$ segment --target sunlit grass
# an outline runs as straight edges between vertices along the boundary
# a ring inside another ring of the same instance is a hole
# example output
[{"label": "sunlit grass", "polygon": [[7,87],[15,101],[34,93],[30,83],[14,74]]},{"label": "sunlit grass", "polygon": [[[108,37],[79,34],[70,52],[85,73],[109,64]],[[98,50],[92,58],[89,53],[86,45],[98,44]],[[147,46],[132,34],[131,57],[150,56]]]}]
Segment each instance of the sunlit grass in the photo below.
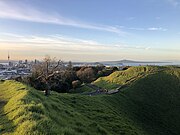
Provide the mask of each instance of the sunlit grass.
[{"label": "sunlit grass", "polygon": [[124,71],[117,71],[106,77],[101,77],[94,82],[94,84],[96,84],[98,86],[109,89],[113,89],[118,87],[118,86],[127,84],[139,79],[140,78],[150,74],[150,73],[154,73],[158,71],[159,70],[161,70],[165,68],[163,67],[147,66],[140,66],[138,67],[131,67],[128,69]]},{"label": "sunlit grass", "polygon": [[[101,96],[95,97],[76,95],[78,94],[59,94],[54,92],[48,97],[44,96],[44,94],[22,84],[17,82],[11,81],[7,81],[0,84],[1,95],[0,100],[6,102],[2,106],[0,118],[1,118],[0,129],[0,133],[5,134],[21,135],[32,134],[68,134],[72,135],[79,134],[89,135],[94,134],[104,134],[102,135],[110,134],[114,134],[117,129],[120,131],[117,132],[125,132],[129,133],[137,131],[138,133],[138,130],[129,124],[127,128],[123,129],[128,122],[129,123],[126,119],[116,114],[111,107],[107,105]],[[123,130],[121,131],[121,127]],[[134,130],[131,129],[134,128]]]},{"label": "sunlit grass", "polygon": [[[76,94],[60,94],[53,91],[49,97],[44,96],[44,93],[22,84],[14,81],[6,81],[0,83],[0,134],[26,135],[30,134],[39,135],[50,135],[48,134],[57,135],[104,135],[150,135],[180,135],[180,117],[179,113],[180,111],[179,107],[180,103],[179,96],[180,98],[180,69],[172,67],[163,68],[153,67],[134,67],[125,71],[118,71],[107,77],[110,81],[107,78],[107,82],[112,82],[116,85],[121,85],[133,77],[138,77],[136,81],[132,81],[132,84],[125,88],[117,94],[113,95],[105,95],[91,96]],[[143,74],[143,77],[138,76]]]}]

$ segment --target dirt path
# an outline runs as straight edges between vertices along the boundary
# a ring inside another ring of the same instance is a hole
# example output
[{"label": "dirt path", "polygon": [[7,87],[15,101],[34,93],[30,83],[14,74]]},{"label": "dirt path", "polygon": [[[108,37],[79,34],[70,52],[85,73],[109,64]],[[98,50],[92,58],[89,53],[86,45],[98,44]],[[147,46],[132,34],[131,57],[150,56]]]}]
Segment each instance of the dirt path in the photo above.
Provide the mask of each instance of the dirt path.
[{"label": "dirt path", "polygon": [[121,86],[115,89],[109,90],[99,87],[93,84],[85,84],[86,86],[94,90],[93,92],[83,93],[85,95],[93,96],[103,94],[113,94],[118,93],[121,88]]}]

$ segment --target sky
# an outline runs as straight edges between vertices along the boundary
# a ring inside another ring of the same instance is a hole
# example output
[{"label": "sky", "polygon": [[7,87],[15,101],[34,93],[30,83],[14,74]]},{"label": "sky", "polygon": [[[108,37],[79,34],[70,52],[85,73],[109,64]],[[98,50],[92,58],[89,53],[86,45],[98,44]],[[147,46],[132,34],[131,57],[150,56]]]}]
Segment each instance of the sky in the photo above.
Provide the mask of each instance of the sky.
[{"label": "sky", "polygon": [[0,60],[7,60],[8,51],[12,60],[22,60],[26,59],[30,60],[37,59],[41,59],[46,55],[67,61],[96,61],[119,60],[126,59],[148,61],[180,61],[180,0],[0,0]]}]

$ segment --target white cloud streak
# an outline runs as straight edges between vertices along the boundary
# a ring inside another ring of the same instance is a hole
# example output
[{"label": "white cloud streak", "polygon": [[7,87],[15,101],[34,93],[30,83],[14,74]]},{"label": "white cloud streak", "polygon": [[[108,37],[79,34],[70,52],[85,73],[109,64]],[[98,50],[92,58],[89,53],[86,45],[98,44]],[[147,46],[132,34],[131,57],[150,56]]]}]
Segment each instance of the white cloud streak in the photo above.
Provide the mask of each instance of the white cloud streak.
[{"label": "white cloud streak", "polygon": [[44,12],[29,6],[30,5],[25,5],[21,3],[15,4],[13,4],[9,2],[4,0],[4,1],[1,0],[0,3],[0,18],[12,19],[24,21],[28,21],[35,22],[53,24],[59,25],[70,26],[80,28],[97,30],[109,32],[121,34],[123,35],[127,33],[118,28],[117,27],[105,25],[91,24],[83,22],[70,19],[62,16],[56,13],[44,13]]},{"label": "white cloud streak", "polygon": [[147,28],[127,28],[131,30],[144,31],[167,31],[167,29],[166,28],[158,27],[151,27]]},{"label": "white cloud streak", "polygon": [[[24,21],[34,22],[41,23],[54,24],[58,25],[69,26],[79,28],[95,30],[103,31],[108,32],[115,33],[121,36],[128,35],[128,33],[122,30],[125,29],[131,30],[146,31],[167,31],[167,29],[160,27],[142,28],[127,28],[123,26],[119,27],[120,26],[113,26],[97,24],[93,24],[79,21],[64,17],[57,13],[46,13],[37,9],[34,8],[29,5],[20,3],[13,3],[7,0],[0,0],[0,18],[6,19],[10,19]],[[132,20],[136,18],[134,17],[129,17],[128,20]]]},{"label": "white cloud streak", "polygon": [[154,31],[167,31],[167,29],[159,27],[150,27],[152,28],[147,28],[147,30]]},{"label": "white cloud streak", "polygon": [[59,50],[74,51],[78,51],[80,52],[85,51],[89,52],[90,51],[99,52],[103,52],[103,51],[107,52],[114,51],[118,49],[134,49],[149,50],[150,48],[151,47],[137,46],[131,46],[123,44],[110,44],[108,45],[102,44],[92,40],[86,40],[73,38],[59,35],[38,36],[30,35],[25,36],[21,35],[20,35],[9,33],[0,33],[0,43],[2,47],[2,44],[11,44],[12,48],[14,45],[15,47],[20,46],[21,49],[23,45],[25,49],[26,48],[37,48],[35,47],[44,48],[54,48],[54,50]]},{"label": "white cloud streak", "polygon": [[122,43],[114,44],[102,44],[98,42],[91,40],[86,40],[73,38],[60,35],[49,35],[45,36],[33,35],[19,35],[11,33],[0,33],[0,59],[5,59],[7,55],[7,52],[9,49],[13,56],[13,59],[19,59],[26,58],[31,59],[31,60],[36,58],[39,59],[43,58],[46,54],[50,55],[54,57],[62,58],[63,60],[84,61],[94,61],[101,60],[99,61],[106,60],[112,60],[124,58],[138,59],[141,58],[152,58],[152,53],[154,58],[159,58],[160,56],[165,57],[171,55],[178,58],[179,54],[177,49],[165,48],[151,48],[150,46],[146,45],[130,45]]}]

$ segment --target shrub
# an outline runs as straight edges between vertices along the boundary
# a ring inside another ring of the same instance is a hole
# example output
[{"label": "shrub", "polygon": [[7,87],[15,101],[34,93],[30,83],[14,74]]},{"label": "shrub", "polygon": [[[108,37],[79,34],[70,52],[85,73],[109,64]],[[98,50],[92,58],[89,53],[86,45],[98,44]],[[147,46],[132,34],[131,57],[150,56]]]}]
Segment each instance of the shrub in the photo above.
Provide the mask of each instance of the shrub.
[{"label": "shrub", "polygon": [[74,81],[73,80],[72,85],[73,89],[77,88],[81,86],[81,82],[78,80]]}]

